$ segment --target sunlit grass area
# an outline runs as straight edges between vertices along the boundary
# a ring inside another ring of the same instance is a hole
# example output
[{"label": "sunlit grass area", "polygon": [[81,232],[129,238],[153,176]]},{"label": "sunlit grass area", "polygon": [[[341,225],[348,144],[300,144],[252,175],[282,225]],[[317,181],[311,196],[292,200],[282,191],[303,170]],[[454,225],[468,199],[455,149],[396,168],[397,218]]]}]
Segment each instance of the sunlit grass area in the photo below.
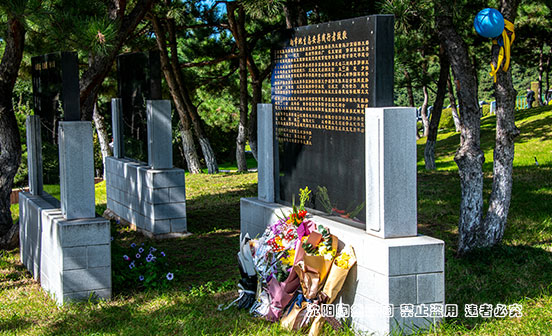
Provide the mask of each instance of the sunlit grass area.
[{"label": "sunlit grass area", "polygon": [[[0,335],[69,335],[84,334],[105,335],[293,335],[278,326],[249,316],[246,312],[232,309],[221,312],[216,310],[219,304],[227,303],[237,296],[236,285],[239,275],[235,257],[239,244],[239,201],[241,197],[255,196],[257,191],[257,175],[253,173],[242,174],[227,173],[215,175],[186,175],[188,226],[193,235],[187,238],[153,241],[125,227],[112,223],[113,243],[122,246],[144,242],[162,249],[171,257],[176,276],[168,289],[137,291],[122,284],[115,285],[113,300],[106,302],[87,302],[58,307],[41,289],[19,262],[19,250],[2,252],[0,259]],[[517,112],[517,124],[522,132],[516,143],[514,183],[508,224],[502,244],[494,248],[477,251],[463,258],[455,258],[460,197],[459,177],[453,157],[459,142],[458,134],[451,132],[440,134],[437,145],[438,171],[426,172],[423,168],[423,139],[418,144],[418,226],[420,233],[443,239],[446,244],[446,302],[460,306],[460,317],[447,319],[439,329],[425,334],[437,335],[550,335],[552,322],[552,110],[536,108]],[[468,318],[463,315],[464,304],[522,304],[524,316],[513,318]],[[482,120],[482,147],[485,152],[485,199],[489,196],[492,180],[492,150],[494,146],[494,116]],[[105,208],[105,182],[96,185],[97,212],[101,214]],[[347,335],[352,331],[333,332],[327,326],[325,335]],[[48,192],[59,197],[59,188],[46,186]]]}]

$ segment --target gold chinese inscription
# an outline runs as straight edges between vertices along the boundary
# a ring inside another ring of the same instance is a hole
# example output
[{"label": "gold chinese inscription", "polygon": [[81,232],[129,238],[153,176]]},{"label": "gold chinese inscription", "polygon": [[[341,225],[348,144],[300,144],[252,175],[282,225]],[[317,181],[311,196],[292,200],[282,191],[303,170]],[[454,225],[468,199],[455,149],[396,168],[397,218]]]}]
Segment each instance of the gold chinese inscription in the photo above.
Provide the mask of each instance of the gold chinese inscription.
[{"label": "gold chinese inscription", "polygon": [[55,68],[55,61],[43,61],[45,62],[36,63],[35,66],[35,70],[39,71],[44,70],[50,69],[51,68]]},{"label": "gold chinese inscription", "polygon": [[296,37],[290,40],[289,46],[276,52],[272,85],[274,106],[279,141],[312,146],[312,135],[314,130],[354,133],[364,133],[364,109],[368,107],[369,85],[369,48],[368,40],[350,41],[346,30]]}]

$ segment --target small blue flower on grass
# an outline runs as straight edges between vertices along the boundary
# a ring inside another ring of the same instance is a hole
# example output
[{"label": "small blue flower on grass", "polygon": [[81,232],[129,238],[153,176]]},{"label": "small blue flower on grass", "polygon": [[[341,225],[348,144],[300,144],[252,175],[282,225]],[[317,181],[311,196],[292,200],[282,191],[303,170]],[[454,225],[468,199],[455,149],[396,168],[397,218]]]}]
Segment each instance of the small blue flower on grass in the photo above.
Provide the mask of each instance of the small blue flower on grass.
[{"label": "small blue flower on grass", "polygon": [[130,264],[129,265],[129,269],[132,269],[136,266],[132,263]]},{"label": "small blue flower on grass", "polygon": [[136,246],[135,242],[134,244],[133,242],[130,246],[131,248],[135,248]]},{"label": "small blue flower on grass", "polygon": [[144,250],[141,246],[138,250],[139,253],[143,253],[144,251]]},{"label": "small blue flower on grass", "polygon": [[138,259],[142,256],[138,253],[136,255],[137,260]]},{"label": "small blue flower on grass", "polygon": [[154,252],[158,250],[152,246],[151,248],[150,246],[150,252]]},{"label": "small blue flower on grass", "polygon": [[144,276],[142,275],[139,276],[139,281],[143,281],[144,280]]},{"label": "small blue flower on grass", "polygon": [[123,258],[125,261],[129,261],[131,259],[126,255],[124,255]]},{"label": "small blue flower on grass", "polygon": [[174,275],[174,274],[169,272],[169,274],[168,272],[166,276],[167,280],[171,281],[172,279],[173,281]]},{"label": "small blue flower on grass", "polygon": [[163,252],[159,253],[161,254],[161,256],[165,257],[165,253]]},{"label": "small blue flower on grass", "polygon": [[146,257],[146,261],[149,262],[153,261],[155,258],[151,253]]}]

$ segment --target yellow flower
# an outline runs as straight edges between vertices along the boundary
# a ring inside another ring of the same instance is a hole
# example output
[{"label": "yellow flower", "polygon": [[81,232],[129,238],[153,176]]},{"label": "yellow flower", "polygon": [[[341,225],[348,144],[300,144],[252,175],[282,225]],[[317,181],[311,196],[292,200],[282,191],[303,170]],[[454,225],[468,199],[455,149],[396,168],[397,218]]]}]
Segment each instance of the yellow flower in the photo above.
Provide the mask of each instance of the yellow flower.
[{"label": "yellow flower", "polygon": [[295,255],[295,249],[291,249],[288,251],[288,255],[284,258],[282,258],[282,263],[288,266],[292,266],[294,261]]},{"label": "yellow flower", "polygon": [[339,267],[345,269],[349,268],[349,263],[350,257],[346,252],[342,252],[335,260],[335,264]]}]

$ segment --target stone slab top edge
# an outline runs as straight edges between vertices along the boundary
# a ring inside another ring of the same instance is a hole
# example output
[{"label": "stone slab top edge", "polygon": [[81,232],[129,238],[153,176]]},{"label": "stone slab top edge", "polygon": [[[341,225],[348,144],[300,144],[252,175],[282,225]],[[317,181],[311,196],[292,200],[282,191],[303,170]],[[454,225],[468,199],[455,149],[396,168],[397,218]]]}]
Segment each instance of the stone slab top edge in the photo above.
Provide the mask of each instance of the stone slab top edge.
[{"label": "stone slab top edge", "polygon": [[20,194],[25,195],[23,196],[31,200],[41,200],[49,204],[54,208],[61,208],[61,205],[60,201],[51,195],[44,191],[39,195],[34,195],[27,191],[20,191]]},{"label": "stone slab top edge", "polygon": [[181,171],[184,169],[175,167],[171,168],[155,169],[148,165],[148,163],[136,160],[129,158],[117,158],[113,156],[108,156],[110,157],[106,157],[106,160],[111,160],[123,162],[125,164],[134,166],[138,169],[140,169],[149,170],[147,171],[153,173],[160,172]]},{"label": "stone slab top edge", "polygon": [[[370,237],[378,240],[385,241],[385,243],[388,247],[416,245],[416,246],[423,245],[444,245],[444,241],[436,238],[424,235],[418,234],[415,236],[404,237],[382,238],[372,234],[363,229],[353,227],[346,224],[317,215],[309,214],[308,219],[313,221],[318,224],[331,226],[333,229],[351,234],[365,234]],[[260,203],[265,207],[272,209],[275,211],[278,210],[278,215],[281,209],[286,213],[291,213],[292,209],[291,207],[277,203],[267,202],[260,200],[256,197],[251,197],[247,198],[241,198],[241,202]]]}]

